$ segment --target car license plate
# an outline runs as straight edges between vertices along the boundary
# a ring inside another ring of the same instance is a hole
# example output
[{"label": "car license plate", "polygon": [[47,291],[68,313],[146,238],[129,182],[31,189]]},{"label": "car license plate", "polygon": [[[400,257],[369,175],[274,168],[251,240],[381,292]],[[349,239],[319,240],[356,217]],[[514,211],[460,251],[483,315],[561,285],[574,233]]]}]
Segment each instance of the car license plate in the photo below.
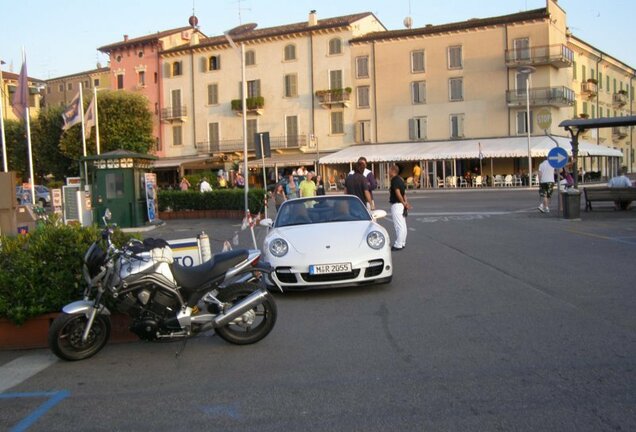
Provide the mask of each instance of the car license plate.
[{"label": "car license plate", "polygon": [[342,273],[351,272],[352,268],[351,263],[338,263],[336,264],[309,265],[309,273],[312,275],[324,274],[337,273]]}]

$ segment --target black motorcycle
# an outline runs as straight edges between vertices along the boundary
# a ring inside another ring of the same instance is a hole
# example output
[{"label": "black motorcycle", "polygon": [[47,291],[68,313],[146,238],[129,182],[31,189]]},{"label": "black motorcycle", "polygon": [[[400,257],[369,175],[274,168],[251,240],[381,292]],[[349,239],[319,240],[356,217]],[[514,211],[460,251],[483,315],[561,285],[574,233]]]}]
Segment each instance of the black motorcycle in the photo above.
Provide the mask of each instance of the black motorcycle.
[{"label": "black motorcycle", "polygon": [[160,239],[132,240],[119,250],[110,240],[114,229],[107,222],[110,217],[108,210],[104,220],[106,226],[99,239],[92,244],[84,256],[83,274],[87,284],[83,299],[66,305],[62,314],[55,319],[49,330],[49,346],[56,355],[65,360],[80,360],[88,358],[102,349],[109,339],[111,327],[109,307],[132,317],[130,330],[143,340],[151,341],[187,338],[212,329],[227,342],[240,345],[258,342],[272,330],[277,318],[277,307],[266,287],[277,286],[275,279],[269,277],[271,270],[267,264],[259,261],[261,252],[257,250],[239,249],[214,255],[211,260],[194,267],[183,267],[174,262],[171,250],[166,242]]}]

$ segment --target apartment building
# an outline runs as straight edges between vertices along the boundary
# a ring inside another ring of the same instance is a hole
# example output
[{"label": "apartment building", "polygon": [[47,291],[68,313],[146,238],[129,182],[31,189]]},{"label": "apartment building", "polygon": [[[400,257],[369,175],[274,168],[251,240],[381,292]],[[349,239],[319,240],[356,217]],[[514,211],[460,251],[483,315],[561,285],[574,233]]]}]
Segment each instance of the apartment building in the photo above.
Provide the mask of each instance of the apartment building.
[{"label": "apartment building", "polygon": [[[250,152],[254,149],[254,133],[269,132],[274,156],[267,161],[268,165],[279,167],[305,165],[313,165],[321,153],[335,151],[353,143],[353,128],[356,110],[352,103],[353,68],[350,40],[368,33],[386,30],[381,22],[370,12],[319,20],[313,10],[305,22],[260,29],[254,24],[243,25],[230,31],[230,37],[239,45],[244,44],[247,87],[247,134]],[[198,43],[162,50],[164,107],[161,119],[167,160],[157,161],[157,166],[166,170],[212,168],[229,168],[242,160],[241,54],[231,46],[224,35],[200,39]]]},{"label": "apartment building", "polygon": [[[5,71],[0,72],[0,102],[2,106],[3,119],[15,120],[19,119],[15,115],[12,107],[14,95],[17,89],[19,74]],[[45,86],[45,82],[36,78],[28,77],[29,93],[30,118],[37,116],[42,105],[42,92]]]},{"label": "apartment building", "polygon": [[45,80],[46,84],[46,89],[44,99],[46,106],[65,106],[69,104],[79,91],[80,84],[82,85],[84,94],[90,98],[94,88],[100,89],[105,88],[110,88],[110,69],[97,64],[97,68],[92,70],[72,74],[49,79]]},{"label": "apartment building", "polygon": [[196,26],[198,22],[195,16],[191,16],[189,26],[162,31],[152,34],[134,38],[124,35],[123,40],[118,42],[100,47],[98,50],[109,55],[110,88],[114,90],[123,90],[139,93],[145,96],[148,100],[150,110],[153,115],[153,134],[156,140],[155,152],[157,156],[165,156],[162,132],[160,125],[161,108],[164,104],[162,88],[161,62],[159,52],[181,45],[190,43],[193,38],[197,38],[200,33]]}]

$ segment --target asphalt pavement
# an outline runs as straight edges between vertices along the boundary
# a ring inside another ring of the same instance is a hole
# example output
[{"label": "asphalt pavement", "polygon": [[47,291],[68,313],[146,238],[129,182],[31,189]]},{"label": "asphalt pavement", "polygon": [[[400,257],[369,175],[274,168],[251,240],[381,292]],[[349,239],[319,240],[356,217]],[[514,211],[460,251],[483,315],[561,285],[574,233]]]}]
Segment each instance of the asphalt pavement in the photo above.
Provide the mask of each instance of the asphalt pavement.
[{"label": "asphalt pavement", "polygon": [[[636,210],[617,212],[607,205],[572,221],[537,212],[537,190],[408,191],[414,206],[407,220],[409,231],[406,250],[394,253],[394,279],[389,285],[277,294],[279,317],[275,328],[266,339],[252,346],[232,346],[209,333],[189,341],[180,357],[174,356],[181,343],[144,343],[110,344],[92,359],[75,363],[56,361],[0,394],[0,430],[26,424],[29,431],[99,430],[120,431],[198,430],[225,431],[538,431],[636,431],[636,297],[634,293],[634,264],[636,256]],[[238,221],[219,220],[172,221],[143,235],[171,239],[190,237],[203,230],[213,239],[213,250],[221,250],[223,241],[237,239],[239,246],[250,246],[251,237]],[[9,369],[47,355],[46,350],[0,352],[0,381]],[[374,195],[379,208],[388,208],[388,195],[383,191]],[[264,228],[255,229],[258,241],[264,236]],[[393,235],[391,220],[382,222]]]}]

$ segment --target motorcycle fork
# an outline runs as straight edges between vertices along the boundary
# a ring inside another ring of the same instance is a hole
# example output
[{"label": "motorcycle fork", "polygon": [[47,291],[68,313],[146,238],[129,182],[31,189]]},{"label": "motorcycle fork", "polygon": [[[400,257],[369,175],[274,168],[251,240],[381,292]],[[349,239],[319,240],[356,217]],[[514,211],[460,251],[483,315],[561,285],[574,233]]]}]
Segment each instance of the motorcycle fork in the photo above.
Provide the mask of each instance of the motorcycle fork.
[{"label": "motorcycle fork", "polygon": [[100,302],[103,291],[100,285],[93,307],[90,312],[88,316],[88,321],[84,331],[82,335],[82,342],[86,342],[95,319],[99,313],[100,307]]}]

